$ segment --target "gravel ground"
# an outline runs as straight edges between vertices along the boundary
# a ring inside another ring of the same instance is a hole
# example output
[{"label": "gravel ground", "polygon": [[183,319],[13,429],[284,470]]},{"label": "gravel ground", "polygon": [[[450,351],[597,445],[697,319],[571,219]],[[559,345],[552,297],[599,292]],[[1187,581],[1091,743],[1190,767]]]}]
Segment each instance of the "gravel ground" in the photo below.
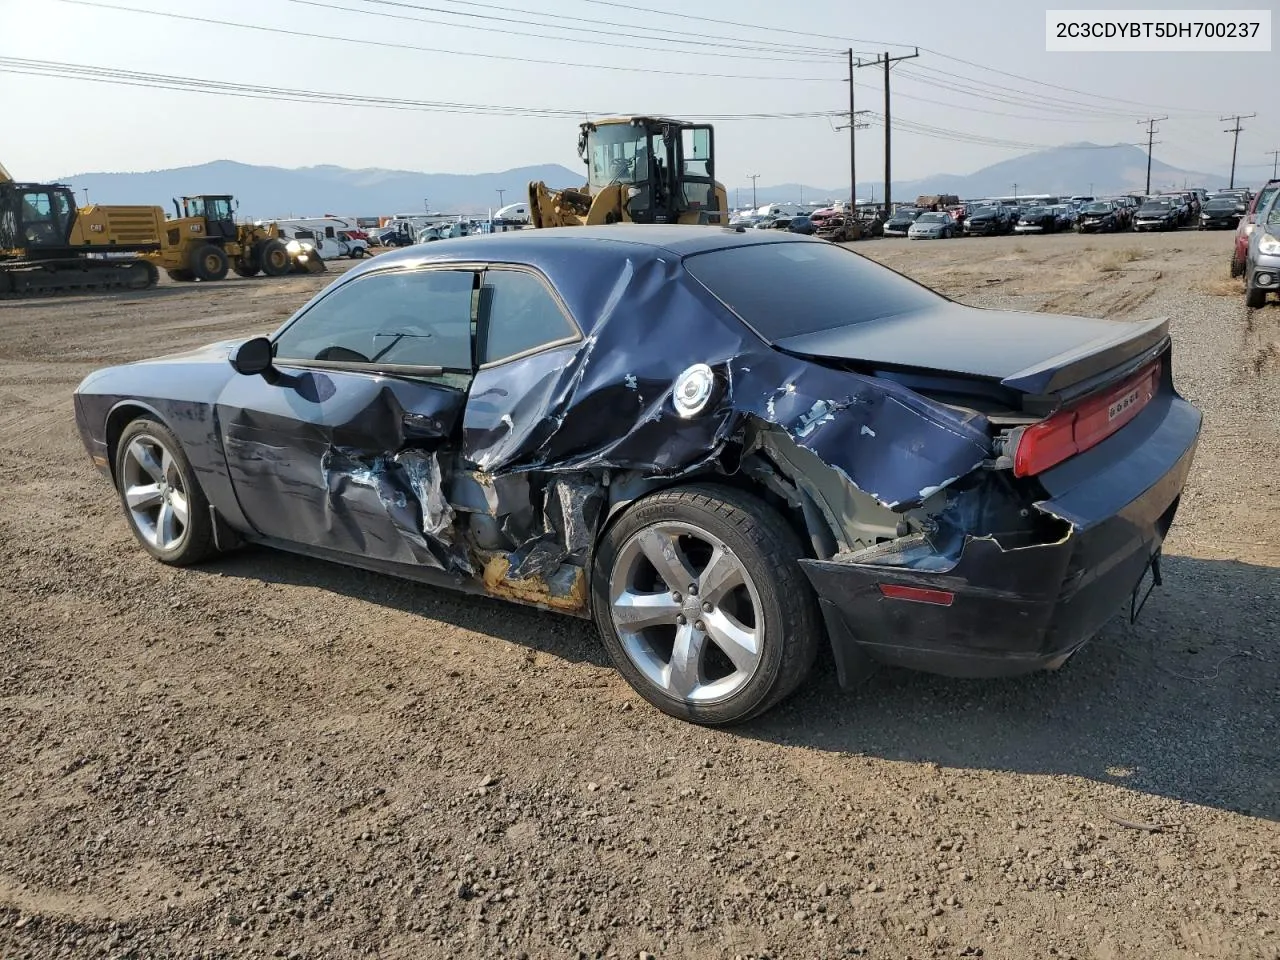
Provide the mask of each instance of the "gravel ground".
[{"label": "gravel ground", "polygon": [[1247,314],[1238,287],[1225,281],[1229,236],[1187,232],[1169,235],[865,242],[854,247],[972,304],[1128,317],[1171,316],[1178,384],[1207,414],[1196,466],[1166,549],[1166,581],[1133,627],[1119,617],[1063,671],[1010,681],[956,681],[883,669],[847,692],[824,670],[790,703],[744,728],[708,732],[652,711],[609,669],[588,624],[266,551],[245,551],[198,569],[168,570],[137,550],[109,489],[90,467],[73,427],[70,390],[92,368],[273,327],[327,278],[170,285],[142,294],[0,303],[0,659],[0,791],[0,959],[24,958],[701,957],[1280,958],[1280,599],[1280,432],[1275,343],[1280,305]]}]

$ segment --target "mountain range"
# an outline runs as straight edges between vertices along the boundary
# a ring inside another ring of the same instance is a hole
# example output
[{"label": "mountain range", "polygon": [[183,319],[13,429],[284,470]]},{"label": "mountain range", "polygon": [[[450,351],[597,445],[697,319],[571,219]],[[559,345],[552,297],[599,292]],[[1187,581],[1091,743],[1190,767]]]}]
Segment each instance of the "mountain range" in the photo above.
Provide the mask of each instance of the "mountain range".
[{"label": "mountain range", "polygon": [[[520,167],[499,172],[468,174],[426,173],[375,168],[351,169],[329,165],[293,169],[220,160],[195,166],[129,173],[83,173],[61,179],[97,202],[116,204],[167,204],[171,197],[206,193],[235,195],[240,203],[240,216],[263,219],[326,214],[372,216],[424,210],[474,215],[523,198],[529,180],[543,180],[553,187],[583,184],[583,173],[557,164]],[[918,194],[953,193],[963,198],[1017,194],[1104,194],[1144,189],[1148,156],[1139,148],[1129,144],[1104,145],[1080,143],[1030,153],[993,164],[970,174],[940,174],[892,183],[894,200],[913,200]],[[788,183],[758,187],[754,192],[757,204],[848,198],[848,188]],[[1151,173],[1152,189],[1187,186],[1216,187],[1226,182],[1226,176],[1181,169],[1153,158]],[[751,186],[728,186],[730,204],[736,207],[753,202]],[[883,197],[883,182],[859,181],[858,197]]]}]

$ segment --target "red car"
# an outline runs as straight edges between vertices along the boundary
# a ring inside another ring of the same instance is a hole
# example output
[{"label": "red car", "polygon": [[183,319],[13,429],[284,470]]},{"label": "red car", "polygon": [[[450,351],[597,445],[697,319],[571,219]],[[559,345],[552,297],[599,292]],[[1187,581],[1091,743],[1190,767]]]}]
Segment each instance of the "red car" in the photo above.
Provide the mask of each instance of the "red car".
[{"label": "red car", "polygon": [[1237,230],[1230,269],[1232,278],[1243,277],[1250,235],[1253,230],[1258,210],[1264,208],[1272,196],[1280,186],[1280,179],[1271,179],[1256,193],[1251,201],[1246,215],[1240,221]]}]

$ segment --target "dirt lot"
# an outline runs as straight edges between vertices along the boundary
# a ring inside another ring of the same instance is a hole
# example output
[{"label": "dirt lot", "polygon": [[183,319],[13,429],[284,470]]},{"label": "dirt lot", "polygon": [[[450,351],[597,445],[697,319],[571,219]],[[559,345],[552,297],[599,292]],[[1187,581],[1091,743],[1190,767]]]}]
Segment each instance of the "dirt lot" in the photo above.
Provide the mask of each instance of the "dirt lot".
[{"label": "dirt lot", "polygon": [[1226,273],[1230,236],[1189,232],[1169,235],[863,242],[855,247],[971,303],[1133,318],[1171,316],[1178,383],[1207,415],[1197,463],[1166,550],[1166,580],[1134,627],[1119,617],[1063,671],[1009,682],[965,682],[884,670],[847,693],[824,671],[793,702],[745,728],[712,732],[666,719],[637,698],[612,671],[587,624],[264,551],[246,551],[197,570],[167,570],[136,549],[108,485],[91,469],[72,424],[71,389],[91,369],[272,327],[326,281],[323,277],[162,286],[144,294],[0,303],[0,659],[0,791],[0,958],[17,958],[699,957],[1280,958],[1280,370],[1275,353],[1280,305],[1249,315]]}]

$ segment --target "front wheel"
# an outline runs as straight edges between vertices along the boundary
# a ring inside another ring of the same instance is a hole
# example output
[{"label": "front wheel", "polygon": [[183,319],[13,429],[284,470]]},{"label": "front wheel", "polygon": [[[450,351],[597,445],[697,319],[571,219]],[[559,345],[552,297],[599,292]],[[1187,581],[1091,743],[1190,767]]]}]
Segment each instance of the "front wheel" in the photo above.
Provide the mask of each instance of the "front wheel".
[{"label": "front wheel", "polygon": [[1265,307],[1267,291],[1256,287],[1251,284],[1246,284],[1245,300],[1246,306],[1251,309],[1260,309]]},{"label": "front wheel", "polygon": [[634,503],[604,536],[596,558],[593,579],[593,605],[596,622],[615,668],[641,696],[669,715],[708,726],[743,722],[770,709],[800,687],[814,661],[822,633],[815,597],[798,564],[802,549],[799,538],[774,509],[752,495],[716,486],[694,486],[659,492]]},{"label": "front wheel", "polygon": [[291,265],[291,259],[286,244],[278,239],[270,239],[262,242],[259,248],[255,252],[255,259],[266,276],[273,277],[283,276],[289,272]]},{"label": "front wheel", "polygon": [[119,496],[132,532],[147,552],[165,564],[186,565],[198,562],[215,552],[209,506],[177,437],[159,421],[143,416],[129,423],[121,433],[115,456],[115,475]]},{"label": "front wheel", "polygon": [[229,261],[225,252],[214,244],[206,244],[194,252],[191,262],[191,272],[197,280],[209,282],[224,280],[229,270]]}]

